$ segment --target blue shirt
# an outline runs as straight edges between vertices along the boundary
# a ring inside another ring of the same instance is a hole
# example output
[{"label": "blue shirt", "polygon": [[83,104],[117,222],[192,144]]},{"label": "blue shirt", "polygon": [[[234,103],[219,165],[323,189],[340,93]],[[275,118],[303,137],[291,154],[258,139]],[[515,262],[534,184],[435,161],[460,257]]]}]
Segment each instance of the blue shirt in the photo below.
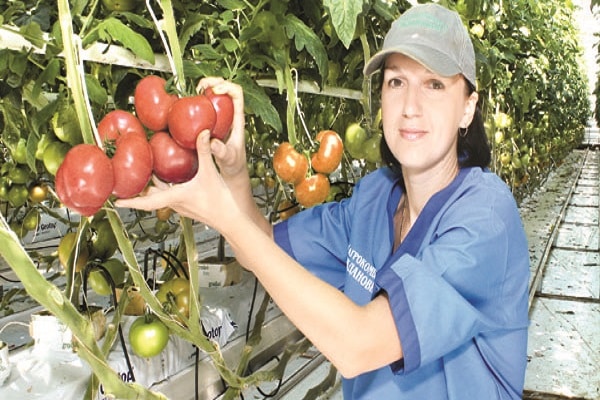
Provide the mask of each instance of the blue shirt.
[{"label": "blue shirt", "polygon": [[[357,304],[364,305],[381,292],[387,292],[405,357],[393,364],[343,381],[344,399],[440,399],[463,400],[521,399],[527,360],[529,257],[526,237],[514,198],[506,186],[495,174],[474,167],[463,168],[453,182],[429,200],[399,248],[393,253],[394,234],[393,217],[402,193],[398,178],[387,168],[379,169],[360,180],[350,198],[308,209],[274,226],[275,241],[289,254],[314,274],[342,291]],[[365,335],[378,327],[365,327]]]}]

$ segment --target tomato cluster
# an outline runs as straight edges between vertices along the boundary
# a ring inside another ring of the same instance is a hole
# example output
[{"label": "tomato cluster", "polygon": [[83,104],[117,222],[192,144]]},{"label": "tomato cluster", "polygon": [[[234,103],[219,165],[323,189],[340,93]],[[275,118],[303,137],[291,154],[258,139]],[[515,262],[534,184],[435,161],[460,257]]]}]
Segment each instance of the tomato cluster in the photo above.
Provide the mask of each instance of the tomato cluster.
[{"label": "tomato cluster", "polygon": [[330,190],[330,184],[328,176],[338,168],[342,160],[344,145],[339,135],[334,130],[322,130],[315,136],[319,146],[315,152],[299,153],[292,144],[288,142],[281,143],[274,152],[273,161],[273,168],[278,177],[283,181],[293,185],[296,199],[300,205],[307,208],[325,202]]},{"label": "tomato cluster", "polygon": [[211,137],[226,141],[231,127],[233,116],[233,102],[229,95],[215,93],[209,88],[202,94],[180,97],[167,91],[167,82],[161,76],[149,75],[140,80],[134,91],[135,114],[122,110],[113,110],[106,114],[98,124],[98,134],[105,150],[91,144],[77,144],[68,151],[56,172],[56,191],[61,201],[68,207],[86,216],[94,215],[112,195],[118,198],[128,198],[140,194],[147,185],[153,173],[160,179],[169,183],[180,183],[191,179],[197,172],[198,162],[195,150],[196,139],[200,132],[207,129],[211,131]]}]

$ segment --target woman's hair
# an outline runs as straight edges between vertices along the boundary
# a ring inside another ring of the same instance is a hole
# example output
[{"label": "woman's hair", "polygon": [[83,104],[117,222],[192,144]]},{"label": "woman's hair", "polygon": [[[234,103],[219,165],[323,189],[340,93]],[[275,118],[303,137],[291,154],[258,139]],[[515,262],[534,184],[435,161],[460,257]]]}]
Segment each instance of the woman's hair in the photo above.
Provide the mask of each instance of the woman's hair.
[{"label": "woman's hair", "polygon": [[[491,161],[491,152],[485,129],[483,117],[479,105],[477,105],[472,121],[464,135],[458,134],[457,152],[460,168],[478,166],[482,168],[488,167]],[[388,166],[395,172],[400,174],[400,163],[394,156],[389,148],[384,135],[381,141],[380,150],[383,163]],[[476,89],[470,82],[465,79],[467,87],[468,95],[472,94]],[[383,78],[383,73],[379,75]]]}]

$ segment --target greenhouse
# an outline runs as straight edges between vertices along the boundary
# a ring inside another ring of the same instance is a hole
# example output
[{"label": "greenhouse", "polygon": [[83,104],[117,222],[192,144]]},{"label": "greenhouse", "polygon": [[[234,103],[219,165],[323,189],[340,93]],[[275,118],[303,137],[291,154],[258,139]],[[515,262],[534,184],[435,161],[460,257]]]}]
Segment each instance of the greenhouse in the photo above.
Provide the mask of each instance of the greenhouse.
[{"label": "greenhouse", "polygon": [[600,0],[303,0],[59,0],[55,2],[0,0],[0,399],[167,399],[188,400],[265,399],[600,400],[600,100]]}]

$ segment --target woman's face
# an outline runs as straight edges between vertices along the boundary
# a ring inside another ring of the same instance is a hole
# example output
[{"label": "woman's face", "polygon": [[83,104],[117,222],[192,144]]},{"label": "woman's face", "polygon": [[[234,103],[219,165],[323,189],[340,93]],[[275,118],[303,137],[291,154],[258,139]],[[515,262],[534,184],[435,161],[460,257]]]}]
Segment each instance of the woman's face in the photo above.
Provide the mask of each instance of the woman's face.
[{"label": "woman's face", "polygon": [[456,148],[459,128],[468,127],[475,111],[477,100],[477,93],[467,94],[467,85],[462,75],[443,77],[432,72],[416,61],[404,55],[396,53],[387,57],[383,73],[382,98],[382,115],[384,135],[391,152],[400,163],[405,173],[421,173],[445,169],[455,171],[458,165],[457,152]]}]

